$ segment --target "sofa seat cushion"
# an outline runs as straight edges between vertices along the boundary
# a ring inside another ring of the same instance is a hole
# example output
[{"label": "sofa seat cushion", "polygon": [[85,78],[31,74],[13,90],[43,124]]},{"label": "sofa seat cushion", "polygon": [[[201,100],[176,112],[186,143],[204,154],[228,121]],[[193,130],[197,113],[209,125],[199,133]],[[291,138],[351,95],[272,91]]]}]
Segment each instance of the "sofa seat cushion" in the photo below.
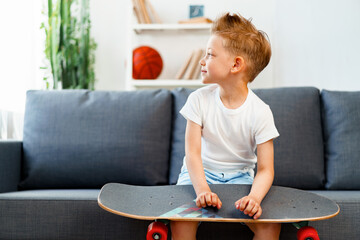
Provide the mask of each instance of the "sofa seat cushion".
[{"label": "sofa seat cushion", "polygon": [[330,219],[321,221],[311,222],[310,225],[314,226],[318,231],[321,239],[335,240],[340,239],[359,239],[360,233],[360,228],[357,226],[360,221],[360,191],[336,191],[324,190],[322,191],[310,191],[312,192],[328,198],[334,201],[339,205],[340,209],[340,213],[336,216]]},{"label": "sofa seat cushion", "polygon": [[0,194],[0,239],[34,239],[41,240],[56,239],[79,240],[87,239],[90,240],[113,239],[146,239],[146,230],[149,222],[122,217],[108,212],[99,207],[97,201],[97,196],[100,190],[63,190],[55,191],[49,190],[39,191],[24,191]]},{"label": "sofa seat cushion", "polygon": [[[337,191],[331,190],[311,190],[310,192],[323,196],[332,200],[336,202],[341,204],[345,203],[360,204],[360,191],[356,190],[335,190]],[[360,214],[359,217],[359,221],[357,222],[360,222]],[[359,210],[360,212],[360,207]]]},{"label": "sofa seat cushion", "polygon": [[[136,220],[115,215],[104,210],[99,207],[96,200],[99,190],[32,190],[0,194],[0,235],[0,239],[36,239],[40,240],[55,239],[90,239],[145,239],[146,231],[149,221]],[[338,202],[340,208],[339,216],[326,220],[310,222],[319,232],[321,239],[334,240],[343,239],[345,234],[348,239],[357,239],[360,234],[360,229],[356,226],[360,221],[360,191],[310,191]],[[238,223],[204,223],[199,226],[198,240],[227,239],[249,239],[253,236],[248,228]],[[283,224],[280,240],[296,239],[296,229],[290,224]]]},{"label": "sofa seat cushion", "polygon": [[44,201],[49,200],[56,201],[69,200],[73,201],[80,200],[89,200],[96,201],[100,191],[99,189],[60,189],[58,190],[29,190],[9,192],[0,194],[0,200],[24,200],[28,201],[33,200],[39,200]]},{"label": "sofa seat cushion", "polygon": [[128,92],[72,90],[65,90],[61,91],[28,91],[27,96],[24,124],[23,146],[24,156],[23,180],[20,185],[22,189],[99,188],[109,182],[119,182],[138,185],[149,185],[166,184],[168,180],[171,124],[171,113],[172,101],[170,92],[166,90],[148,90]]},{"label": "sofa seat cushion", "polygon": [[360,190],[360,106],[360,92],[344,92],[323,90],[321,94],[322,104],[322,114],[324,125],[324,130],[325,152],[327,176],[326,189],[355,189]]}]

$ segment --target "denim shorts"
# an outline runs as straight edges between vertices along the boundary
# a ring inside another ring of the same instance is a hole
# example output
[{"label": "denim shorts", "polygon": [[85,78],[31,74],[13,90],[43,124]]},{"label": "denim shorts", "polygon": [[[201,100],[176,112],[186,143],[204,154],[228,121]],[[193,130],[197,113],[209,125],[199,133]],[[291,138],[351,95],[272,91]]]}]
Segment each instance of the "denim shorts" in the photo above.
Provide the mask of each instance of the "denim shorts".
[{"label": "denim shorts", "polygon": [[[204,169],[205,174],[206,178],[208,184],[252,184],[254,179],[253,178],[248,172],[239,172],[227,173],[215,172]],[[187,168],[183,166],[177,182],[177,185],[192,185],[189,174]]]}]

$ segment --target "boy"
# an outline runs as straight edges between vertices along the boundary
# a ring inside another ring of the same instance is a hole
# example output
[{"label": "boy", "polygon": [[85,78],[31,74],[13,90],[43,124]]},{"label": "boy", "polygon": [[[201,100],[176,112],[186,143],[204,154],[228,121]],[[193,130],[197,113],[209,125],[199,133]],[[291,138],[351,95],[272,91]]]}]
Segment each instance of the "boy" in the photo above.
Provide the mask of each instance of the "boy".
[{"label": "boy", "polygon": [[[177,185],[192,184],[197,195],[196,202],[198,207],[214,206],[220,209],[222,205],[221,199],[210,189],[209,184],[252,184],[251,193],[234,203],[234,207],[257,220],[261,216],[262,210],[260,204],[270,188],[274,179],[273,148],[273,139],[279,136],[270,108],[247,87],[248,83],[253,81],[258,74],[267,66],[271,56],[271,48],[263,32],[257,30],[250,21],[238,14],[233,15],[226,13],[214,22],[211,31],[211,36],[208,42],[205,56],[200,60],[202,81],[207,84],[213,84],[197,90],[190,94],[186,103],[180,112],[187,120],[185,139],[185,153],[184,162]],[[171,222],[173,240],[179,240],[184,239],[189,240],[196,239],[196,233],[199,222]],[[254,239],[279,239],[281,224],[246,224],[254,233]],[[254,179],[254,170],[256,162],[258,164],[257,173]],[[254,155],[256,147],[258,155]]]}]

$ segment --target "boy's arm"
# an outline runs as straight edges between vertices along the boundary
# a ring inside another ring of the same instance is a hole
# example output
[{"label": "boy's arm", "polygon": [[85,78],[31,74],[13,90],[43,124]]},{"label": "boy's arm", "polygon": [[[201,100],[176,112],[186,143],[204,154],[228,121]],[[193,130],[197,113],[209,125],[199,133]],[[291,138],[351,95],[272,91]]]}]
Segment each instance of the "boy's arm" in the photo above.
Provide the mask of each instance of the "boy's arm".
[{"label": "boy's arm", "polygon": [[195,191],[197,196],[196,203],[198,207],[215,206],[221,209],[221,202],[216,194],[211,192],[209,185],[207,184],[203,166],[201,156],[201,126],[195,123],[188,119],[187,123],[185,137],[185,143],[186,163],[191,180]]},{"label": "boy's arm", "polygon": [[262,214],[262,210],[260,205],[272,185],[274,177],[274,157],[273,140],[270,140],[257,146],[258,160],[258,166],[257,173],[254,179],[251,190],[248,196],[244,197],[235,203],[237,209],[242,211],[246,214],[255,219],[259,218]]}]

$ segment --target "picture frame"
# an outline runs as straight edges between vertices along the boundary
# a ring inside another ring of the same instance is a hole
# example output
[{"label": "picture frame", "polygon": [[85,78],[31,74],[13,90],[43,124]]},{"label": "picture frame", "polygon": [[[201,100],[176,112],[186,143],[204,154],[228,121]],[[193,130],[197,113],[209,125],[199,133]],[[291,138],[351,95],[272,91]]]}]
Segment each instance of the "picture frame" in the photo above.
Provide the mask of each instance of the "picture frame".
[{"label": "picture frame", "polygon": [[189,8],[189,18],[202,17],[204,16],[204,5],[190,5]]}]

